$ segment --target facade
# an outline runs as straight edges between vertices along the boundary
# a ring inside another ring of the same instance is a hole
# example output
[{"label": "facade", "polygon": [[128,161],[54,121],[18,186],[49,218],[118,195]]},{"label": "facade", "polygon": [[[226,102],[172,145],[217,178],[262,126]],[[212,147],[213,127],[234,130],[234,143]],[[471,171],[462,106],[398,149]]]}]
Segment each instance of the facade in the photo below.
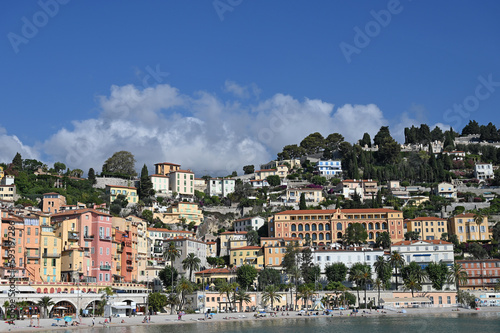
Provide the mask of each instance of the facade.
[{"label": "facade", "polygon": [[403,212],[394,210],[377,208],[378,209],[348,209],[326,210],[293,210],[277,213],[269,223],[269,235],[276,237],[297,237],[304,239],[308,236],[311,240],[313,245],[328,245],[341,240],[344,233],[349,224],[356,223],[360,223],[365,227],[368,232],[368,241],[373,243],[379,234],[385,231],[389,233],[393,242],[396,242],[404,239],[404,235]]},{"label": "facade", "polygon": [[199,225],[203,222],[203,214],[199,207],[197,203],[185,202],[179,202],[173,204],[169,207],[165,213],[154,213],[153,216],[155,218],[159,218],[163,223],[168,224],[173,224],[178,223],[182,221],[187,224],[194,223],[195,227]]},{"label": "facade", "polygon": [[294,244],[299,247],[301,247],[303,243],[302,239],[298,238],[288,237],[262,237],[260,241],[261,246],[263,251],[264,257],[263,264],[264,262],[264,267],[269,268],[282,269],[282,263],[285,253],[286,255],[286,248],[290,243]]},{"label": "facade", "polygon": [[290,166],[290,169],[299,168],[300,168],[301,164],[300,159],[290,159],[288,160],[275,160],[271,161],[266,164],[264,164],[260,165],[260,169],[276,169],[280,165],[284,165],[286,164]]},{"label": "facade", "polygon": [[348,247],[332,246],[330,247],[325,247],[311,248],[312,252],[314,265],[318,265],[321,270],[321,274],[325,275],[325,267],[330,264],[342,262],[349,268],[354,264],[359,262],[368,264],[371,268],[372,275],[372,279],[375,280],[376,276],[374,265],[378,257],[384,257],[384,249],[378,249],[358,247]]},{"label": "facade", "polygon": [[217,240],[218,244],[217,245],[217,256],[220,257],[230,255],[231,245],[233,244],[234,247],[241,247],[246,246],[246,237],[247,231],[236,232],[238,231],[225,231],[227,232],[222,232]]},{"label": "facade", "polygon": [[457,197],[457,187],[454,185],[450,183],[444,182],[438,184],[437,188],[435,190],[436,195],[445,198],[449,199],[453,201],[456,201]]},{"label": "facade", "polygon": [[194,183],[194,190],[196,190],[205,193],[207,190],[207,182],[205,179],[201,178],[196,178],[195,176]]},{"label": "facade", "polygon": [[448,233],[447,220],[442,218],[434,217],[417,217],[417,218],[406,221],[407,231],[410,232],[419,232],[420,239],[425,240],[440,240],[443,233]]},{"label": "facade", "polygon": [[255,171],[255,179],[257,180],[261,180],[265,179],[269,176],[279,175],[278,174],[276,169],[263,169]]},{"label": "facade", "polygon": [[474,177],[477,179],[481,180],[494,179],[494,176],[493,167],[491,163],[476,163],[474,167]]},{"label": "facade", "polygon": [[250,227],[254,230],[256,231],[263,226],[265,222],[264,218],[260,217],[256,216],[258,217],[251,217],[238,219],[233,222],[233,226],[235,231],[238,232],[247,231],[247,228]]},{"label": "facade", "polygon": [[460,289],[469,291],[480,290],[495,290],[495,286],[497,286],[500,281],[500,259],[483,259],[479,260],[473,259],[468,259],[464,260],[457,260],[456,264],[460,264],[462,268],[467,274],[467,281],[464,285],[460,285]]},{"label": "facade", "polygon": [[153,185],[153,188],[157,194],[171,194],[170,189],[170,178],[167,176],[159,174],[155,174],[150,176],[151,181]]},{"label": "facade", "polygon": [[325,160],[321,160],[319,161],[318,161],[315,168],[318,175],[328,178],[336,177],[340,177],[342,174],[342,170],[341,161]]},{"label": "facade", "polygon": [[11,202],[15,202],[17,193],[16,188],[15,184],[9,185],[0,184],[0,200],[8,201]]},{"label": "facade", "polygon": [[61,207],[65,206],[66,204],[66,198],[58,193],[53,192],[51,193],[47,193],[43,194],[42,205],[42,211],[46,213],[57,213],[61,212]]},{"label": "facade", "polygon": [[269,187],[269,184],[267,180],[265,179],[258,179],[254,180],[250,180],[250,185],[251,183],[252,187],[256,188]]},{"label": "facade", "polygon": [[464,160],[466,155],[465,151],[450,151],[452,152],[443,151],[443,154],[447,154],[448,155],[454,160]]},{"label": "facade", "polygon": [[163,163],[156,163],[155,166],[155,174],[158,175],[163,175],[165,176],[172,172],[176,171],[180,169],[180,165],[172,163],[165,162]]},{"label": "facade", "polygon": [[490,240],[490,235],[488,225],[488,218],[484,215],[482,223],[478,224],[475,220],[475,215],[471,213],[464,213],[448,218],[448,233],[451,235],[457,235],[459,242],[465,242],[471,240]]},{"label": "facade", "polygon": [[114,200],[116,200],[117,196],[120,195],[124,195],[129,204],[136,204],[139,200],[137,193],[137,189],[134,187],[121,186],[113,185],[106,185],[106,187],[105,191],[108,202],[108,204],[112,204]]},{"label": "facade", "polygon": [[223,280],[230,283],[236,282],[236,269],[232,268],[212,268],[208,269],[197,271],[199,272],[194,273],[196,283],[201,284],[205,286],[207,285],[212,288],[215,287],[215,283],[218,280]]},{"label": "facade", "polygon": [[[179,251],[180,257],[173,262],[173,266],[179,273],[181,275],[188,279],[190,274],[189,270],[184,269],[182,261],[191,253],[200,259],[200,269],[208,266],[206,258],[207,250],[206,244],[202,241],[195,238],[189,237],[174,237],[172,238],[166,239],[166,244],[172,241],[175,243],[176,247]],[[194,270],[191,274],[193,281],[195,277]]]},{"label": "facade", "polygon": [[235,189],[235,183],[236,183],[235,179],[227,178],[213,178],[209,180],[206,189],[208,196],[212,196],[227,197],[229,193],[233,193]]},{"label": "facade", "polygon": [[61,269],[61,239],[55,235],[55,231],[50,222],[50,216],[42,214],[39,217],[41,231],[40,240],[41,259],[40,272],[40,278],[42,282],[60,282],[61,276],[60,267]]},{"label": "facade", "polygon": [[301,195],[304,194],[305,200],[307,205],[316,205],[324,200],[322,188],[286,188],[286,203],[299,204]]},{"label": "facade", "polygon": [[[413,261],[419,264],[423,270],[427,266],[432,262],[437,263],[443,262],[450,266],[454,264],[454,257],[453,244],[451,243],[439,240],[419,240],[415,241],[402,241],[392,244],[391,248],[391,252],[398,251],[405,260],[405,263],[409,263]],[[423,291],[430,291],[433,289],[429,281],[422,284]],[[448,289],[452,290],[456,289],[454,283],[447,283],[444,285],[444,289]]]},{"label": "facade", "polygon": [[352,199],[355,193],[359,196],[362,201],[366,199],[371,199],[376,197],[378,191],[377,182],[370,179],[366,180],[350,180],[343,180],[336,186],[335,191],[347,199]]},{"label": "facade", "polygon": [[230,254],[230,263],[235,267],[239,267],[243,265],[251,265],[258,270],[263,269],[264,265],[264,256],[262,247],[258,246],[247,246],[231,249]]},{"label": "facade", "polygon": [[194,173],[190,170],[183,170],[179,169],[174,171],[169,174],[170,180],[170,189],[172,193],[176,193],[182,198],[191,198],[194,194]]}]

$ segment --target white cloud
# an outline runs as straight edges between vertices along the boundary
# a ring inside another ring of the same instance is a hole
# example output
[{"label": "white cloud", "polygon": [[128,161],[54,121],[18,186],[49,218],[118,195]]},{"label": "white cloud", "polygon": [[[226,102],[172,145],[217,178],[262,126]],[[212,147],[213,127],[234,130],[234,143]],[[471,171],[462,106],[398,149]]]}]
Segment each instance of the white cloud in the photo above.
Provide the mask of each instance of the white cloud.
[{"label": "white cloud", "polygon": [[[131,85],[111,87],[109,96],[101,96],[98,100],[101,111],[97,118],[73,122],[72,128],[63,128],[37,147],[50,165],[57,160],[63,162],[70,168],[80,168],[86,172],[91,166],[99,172],[104,161],[116,151],[125,150],[132,152],[136,158],[138,171],[144,163],[151,168],[154,163],[167,161],[181,164],[183,168],[193,169],[197,174],[226,175],[235,170],[241,174],[243,165],[252,164],[257,166],[274,158],[286,144],[297,144],[310,133],[319,132],[324,136],[338,131],[350,142],[358,141],[366,131],[373,137],[381,127],[390,124],[381,111],[375,104],[361,105],[347,104],[337,108],[333,104],[316,99],[299,100],[289,95],[277,94],[265,100],[256,100],[254,104],[240,100],[222,99],[211,93],[200,91],[190,95],[183,94],[177,89],[167,84],[162,84],[155,87],[140,89]],[[4,131],[0,131],[0,148],[9,147],[8,149],[0,149],[2,160],[11,160],[17,150],[22,150],[26,156],[37,157],[34,149],[23,145],[15,136],[7,136]],[[231,81],[226,81],[225,89],[240,98],[256,94],[252,87],[242,87]],[[410,116],[403,116],[397,123],[401,126],[412,123]],[[401,129],[391,130],[394,136]]]},{"label": "white cloud", "polygon": [[247,99],[251,97],[256,97],[258,98],[261,92],[260,88],[254,83],[251,84],[247,86],[242,86],[235,82],[230,80],[226,80],[223,89],[223,91],[230,93],[237,97],[241,99]]},{"label": "white cloud", "polygon": [[24,145],[19,138],[15,135],[8,135],[6,129],[0,125],[0,161],[7,163],[10,163],[15,156],[18,151],[24,159],[39,159],[39,155],[35,149],[31,147]]}]

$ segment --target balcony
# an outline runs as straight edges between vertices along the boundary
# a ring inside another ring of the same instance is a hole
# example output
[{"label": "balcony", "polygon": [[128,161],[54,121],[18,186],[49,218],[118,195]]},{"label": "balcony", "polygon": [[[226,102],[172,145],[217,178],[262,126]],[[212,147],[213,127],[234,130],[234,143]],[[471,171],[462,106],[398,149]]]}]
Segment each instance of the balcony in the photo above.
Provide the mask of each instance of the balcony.
[{"label": "balcony", "polygon": [[127,266],[126,269],[128,271],[133,271],[133,266]]},{"label": "balcony", "polygon": [[[11,245],[11,242],[7,241],[3,241],[1,244],[1,246],[5,248],[6,247],[10,247]],[[16,241],[14,240],[12,243],[13,243],[12,246],[15,246],[16,245]]]},{"label": "balcony", "polygon": [[79,239],[78,235],[74,232],[68,232],[68,240],[73,241],[78,241]]},{"label": "balcony", "polygon": [[119,264],[117,264],[116,267],[117,270],[121,270],[121,265]]},{"label": "balcony", "polygon": [[155,245],[154,249],[154,253],[163,253],[163,248],[161,247],[156,247]]},{"label": "balcony", "polygon": [[90,235],[86,234],[84,236],[84,240],[89,241],[93,241],[94,239],[94,235]]},{"label": "balcony", "polygon": [[122,253],[123,252],[123,248],[121,244],[118,244],[117,247],[117,251],[118,253]]},{"label": "balcony", "polygon": [[111,237],[110,236],[100,235],[99,234],[99,239],[105,241],[111,241]]},{"label": "balcony", "polygon": [[111,268],[111,266],[109,265],[100,265],[100,270],[105,270],[109,271]]}]

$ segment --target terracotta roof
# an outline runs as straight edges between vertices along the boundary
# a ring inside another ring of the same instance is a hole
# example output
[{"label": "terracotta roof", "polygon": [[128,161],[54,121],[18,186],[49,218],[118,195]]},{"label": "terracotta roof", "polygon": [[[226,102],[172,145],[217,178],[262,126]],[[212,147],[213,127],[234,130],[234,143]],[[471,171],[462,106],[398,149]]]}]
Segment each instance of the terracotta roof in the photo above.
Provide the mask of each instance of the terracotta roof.
[{"label": "terracotta roof", "polygon": [[195,275],[208,274],[228,274],[235,273],[235,270],[231,270],[227,268],[211,268],[213,269],[208,269],[200,271],[195,273]]},{"label": "terracotta roof", "polygon": [[254,172],[256,173],[261,172],[265,172],[276,171],[276,169],[261,169],[263,170],[258,170]]},{"label": "terracotta roof", "polygon": [[374,180],[359,180],[347,179],[340,182],[356,183],[362,182],[360,183],[367,182],[375,182],[375,183],[378,181]]},{"label": "terracotta roof", "polygon": [[49,193],[45,193],[42,195],[55,195],[53,194],[58,195],[62,195],[60,194],[55,192],[51,192]]},{"label": "terracotta roof", "polygon": [[262,249],[262,247],[260,246],[245,246],[243,247],[242,247],[231,249],[231,251],[244,250],[253,250]]},{"label": "terracotta roof", "polygon": [[168,232],[175,233],[179,233],[194,234],[194,232],[182,230],[172,230],[164,228],[147,228],[148,231]]},{"label": "terracotta roof", "polygon": [[476,216],[472,213],[464,213],[457,215],[453,216],[453,218],[469,217],[475,218],[473,217]]},{"label": "terracotta roof", "polygon": [[154,175],[150,175],[150,177],[159,177],[164,178],[168,178],[170,177],[165,175],[159,174],[152,174]]},{"label": "terracotta roof", "polygon": [[106,187],[110,187],[123,188],[132,189],[136,190],[138,188],[134,187],[123,186],[115,185],[106,185]]},{"label": "terracotta roof", "polygon": [[[341,209],[340,212],[345,214],[346,213],[401,213],[401,211],[394,210],[390,209],[380,208],[368,208],[364,209]],[[313,214],[325,214],[327,215],[336,213],[338,211],[333,209],[334,210],[291,210],[280,212],[275,215],[292,215]]]},{"label": "terracotta roof", "polygon": [[220,233],[224,235],[233,234],[247,234],[247,231],[226,231],[224,232]]},{"label": "terracotta roof", "polygon": [[421,242],[432,244],[435,244],[440,245],[438,244],[445,245],[452,245],[452,243],[440,240],[417,240],[413,241],[403,241],[397,242],[392,244],[392,246],[409,245],[410,245]]},{"label": "terracotta roof", "polygon": [[408,219],[411,221],[445,221],[447,220],[443,218],[433,217],[417,217],[413,219]]},{"label": "terracotta roof", "polygon": [[158,165],[170,165],[175,166],[179,166],[181,165],[177,164],[166,162],[163,162],[154,164],[155,166]]},{"label": "terracotta roof", "polygon": [[70,210],[59,213],[56,213],[52,215],[54,217],[70,215],[80,215],[87,212],[91,212],[99,215],[110,216],[112,216],[110,214],[98,211],[94,209],[88,208],[84,208],[86,209],[82,209]]}]

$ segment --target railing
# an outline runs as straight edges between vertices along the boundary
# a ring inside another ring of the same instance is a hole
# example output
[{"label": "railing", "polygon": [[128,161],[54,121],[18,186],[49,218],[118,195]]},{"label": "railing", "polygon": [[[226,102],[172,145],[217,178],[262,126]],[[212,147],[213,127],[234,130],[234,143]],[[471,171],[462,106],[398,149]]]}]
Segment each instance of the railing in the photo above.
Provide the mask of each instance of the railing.
[{"label": "railing", "polygon": [[85,240],[91,240],[91,242],[94,238],[94,235],[91,235],[85,234],[84,237]]},{"label": "railing", "polygon": [[111,237],[109,236],[99,235],[99,239],[102,240],[110,241],[111,239]]},{"label": "railing", "polygon": [[79,240],[79,237],[76,235],[74,235],[71,233],[68,234],[68,239],[71,240]]},{"label": "railing", "polygon": [[100,269],[103,270],[110,270],[111,268],[111,266],[109,265],[100,265]]},{"label": "railing", "polygon": [[133,271],[133,266],[128,266],[126,267],[127,271]]}]

